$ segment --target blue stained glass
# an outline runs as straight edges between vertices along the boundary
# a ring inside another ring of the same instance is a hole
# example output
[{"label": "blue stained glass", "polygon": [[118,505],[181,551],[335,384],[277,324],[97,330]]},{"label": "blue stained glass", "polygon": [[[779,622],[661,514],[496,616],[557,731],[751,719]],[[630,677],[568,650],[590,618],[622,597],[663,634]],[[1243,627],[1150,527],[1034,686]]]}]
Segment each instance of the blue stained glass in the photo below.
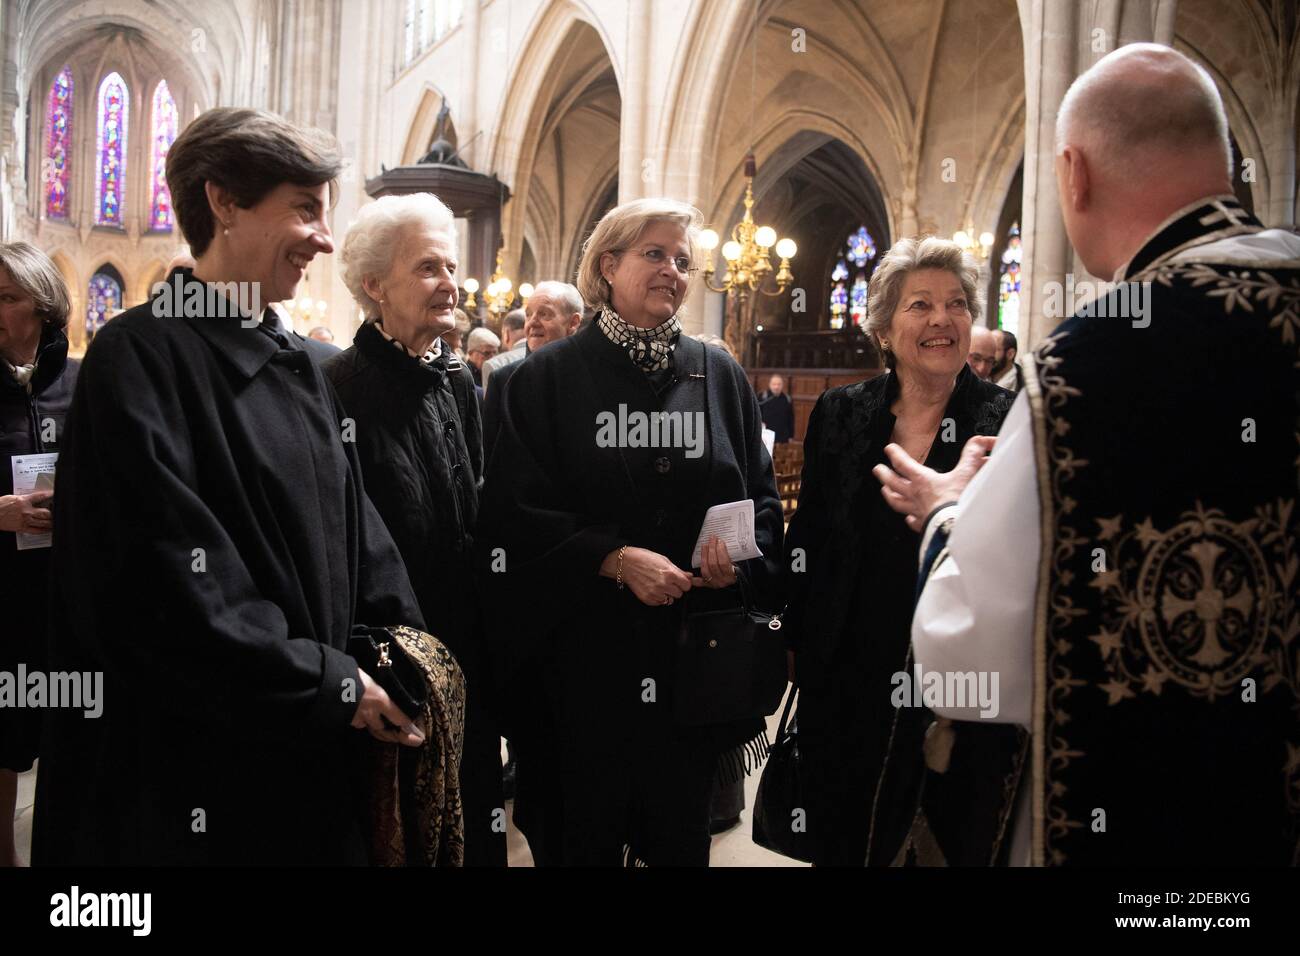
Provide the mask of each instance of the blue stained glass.
[{"label": "blue stained glass", "polygon": [[875,258],[877,250],[874,242],[864,225],[848,237],[848,257],[858,268],[862,268],[871,260]]},{"label": "blue stained glass", "polygon": [[118,73],[114,72],[105,77],[100,86],[97,143],[97,167],[95,219],[97,225],[123,226],[123,213],[125,198],[126,157],[128,110],[129,103],[126,84]]},{"label": "blue stained glass", "polygon": [[51,219],[68,220],[69,201],[73,81],[69,67],[64,67],[53,81],[49,94],[47,110],[47,148],[44,174],[47,185],[46,200],[46,216]]},{"label": "blue stained glass", "polygon": [[104,273],[95,273],[89,283],[86,319],[86,329],[88,341],[102,327],[112,313],[121,308],[122,298],[122,290],[116,279]]}]

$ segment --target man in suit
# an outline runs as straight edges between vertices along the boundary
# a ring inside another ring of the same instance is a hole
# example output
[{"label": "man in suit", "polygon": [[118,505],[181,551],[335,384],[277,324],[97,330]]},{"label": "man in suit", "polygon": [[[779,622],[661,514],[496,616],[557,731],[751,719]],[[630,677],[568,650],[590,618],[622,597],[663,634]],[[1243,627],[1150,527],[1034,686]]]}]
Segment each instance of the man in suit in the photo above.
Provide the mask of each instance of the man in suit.
[{"label": "man in suit", "polygon": [[481,383],[486,393],[490,376],[506,367],[522,360],[527,354],[527,340],[524,331],[525,309],[515,309],[508,313],[502,321],[502,350],[499,354],[483,363],[481,371]]},{"label": "man in suit", "polygon": [[[583,301],[577,289],[572,284],[556,281],[545,281],[538,284],[525,307],[521,341],[525,350],[523,358],[549,343],[572,335],[580,327],[583,311]],[[483,411],[485,461],[489,459],[499,430],[506,386],[510,378],[520,365],[517,361],[495,370],[492,388],[486,392]]]},{"label": "man in suit", "polygon": [[793,406],[789,397],[784,391],[784,380],[782,376],[774,374],[769,378],[767,390],[759,395],[760,409],[764,425],[775,433],[775,443],[787,443],[794,438],[794,421]]}]

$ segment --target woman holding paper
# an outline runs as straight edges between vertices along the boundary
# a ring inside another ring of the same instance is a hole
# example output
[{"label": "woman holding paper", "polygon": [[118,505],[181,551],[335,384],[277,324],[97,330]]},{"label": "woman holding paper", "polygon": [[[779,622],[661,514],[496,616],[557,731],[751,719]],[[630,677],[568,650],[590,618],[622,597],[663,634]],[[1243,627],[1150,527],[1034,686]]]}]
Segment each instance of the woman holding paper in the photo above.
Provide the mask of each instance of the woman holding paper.
[{"label": "woman holding paper", "polygon": [[[20,663],[30,672],[44,670],[49,546],[51,493],[28,488],[37,473],[51,470],[80,364],[67,358],[68,342],[64,330],[70,309],[69,295],[55,264],[36,247],[21,241],[0,245],[0,580],[13,599],[5,602],[4,638],[0,640],[0,670],[14,675]],[[15,808],[17,773],[30,769],[38,751],[40,709],[0,705],[0,866],[19,865],[12,829]]]},{"label": "woman holding paper", "polygon": [[[513,377],[506,397],[501,436],[487,471],[479,536],[492,644],[506,698],[522,716],[507,732],[517,746],[519,763],[516,819],[540,864],[618,864],[627,858],[653,865],[706,865],[708,861],[710,784],[720,755],[763,734],[761,719],[702,730],[678,727],[673,719],[675,646],[685,609],[736,601],[738,576],[758,598],[771,593],[782,536],[782,516],[755,396],[740,367],[728,355],[681,334],[678,313],[697,264],[698,210],[670,199],[640,199],[615,208],[600,221],[584,248],[577,285],[597,317],[574,335],[528,357]],[[737,501],[753,505],[753,538],[744,514],[730,523],[736,554],[717,535],[698,540],[708,508]],[[758,547],[759,558],[738,553],[743,537]]]}]

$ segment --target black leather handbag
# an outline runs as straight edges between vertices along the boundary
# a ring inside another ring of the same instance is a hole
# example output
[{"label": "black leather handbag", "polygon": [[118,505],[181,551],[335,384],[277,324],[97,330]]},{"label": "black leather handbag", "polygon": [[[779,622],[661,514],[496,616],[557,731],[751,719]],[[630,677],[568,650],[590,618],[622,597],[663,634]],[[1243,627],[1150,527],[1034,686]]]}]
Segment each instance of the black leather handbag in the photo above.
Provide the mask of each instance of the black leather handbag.
[{"label": "black leather handbag", "polygon": [[781,632],[780,614],[771,615],[754,607],[743,575],[738,578],[740,604],[727,607],[691,607],[690,595],[677,643],[676,678],[674,716],[679,726],[707,726],[769,716],[779,705],[787,684],[787,652]]},{"label": "black leather handbag", "polygon": [[419,668],[406,654],[387,628],[355,626],[348,641],[347,652],[370,677],[383,688],[395,705],[412,720],[416,719],[427,696],[425,681]]},{"label": "black leather handbag", "polygon": [[797,715],[791,720],[791,712],[798,690],[797,685],[792,687],[783,710],[776,736],[758,785],[752,817],[752,839],[756,844],[781,855],[805,862],[813,862],[806,827],[806,806],[801,776],[797,729]]}]

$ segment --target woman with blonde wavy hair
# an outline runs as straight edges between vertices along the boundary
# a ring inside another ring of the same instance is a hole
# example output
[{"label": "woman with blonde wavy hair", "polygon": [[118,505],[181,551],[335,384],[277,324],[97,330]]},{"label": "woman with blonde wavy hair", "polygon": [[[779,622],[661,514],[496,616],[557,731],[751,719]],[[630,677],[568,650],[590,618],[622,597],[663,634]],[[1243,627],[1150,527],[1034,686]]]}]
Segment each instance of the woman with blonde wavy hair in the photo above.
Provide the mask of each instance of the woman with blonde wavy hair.
[{"label": "woman with blonde wavy hair", "polygon": [[[640,199],[606,213],[585,244],[576,285],[596,314],[589,326],[538,351],[519,367],[506,394],[501,434],[488,466],[479,536],[490,617],[489,639],[516,718],[506,731],[519,753],[516,818],[539,864],[615,865],[632,858],[650,865],[708,865],[710,784],[721,757],[764,732],[761,718],[705,727],[681,725],[675,717],[675,643],[685,611],[737,601],[737,581],[744,578],[750,594],[770,593],[782,539],[782,516],[755,396],[741,368],[727,354],[682,334],[679,313],[697,264],[698,210],[670,199]],[[752,499],[759,558],[741,561],[715,536],[704,543],[698,562],[691,555],[709,506]],[[680,424],[677,429],[645,427],[655,420]]]}]

